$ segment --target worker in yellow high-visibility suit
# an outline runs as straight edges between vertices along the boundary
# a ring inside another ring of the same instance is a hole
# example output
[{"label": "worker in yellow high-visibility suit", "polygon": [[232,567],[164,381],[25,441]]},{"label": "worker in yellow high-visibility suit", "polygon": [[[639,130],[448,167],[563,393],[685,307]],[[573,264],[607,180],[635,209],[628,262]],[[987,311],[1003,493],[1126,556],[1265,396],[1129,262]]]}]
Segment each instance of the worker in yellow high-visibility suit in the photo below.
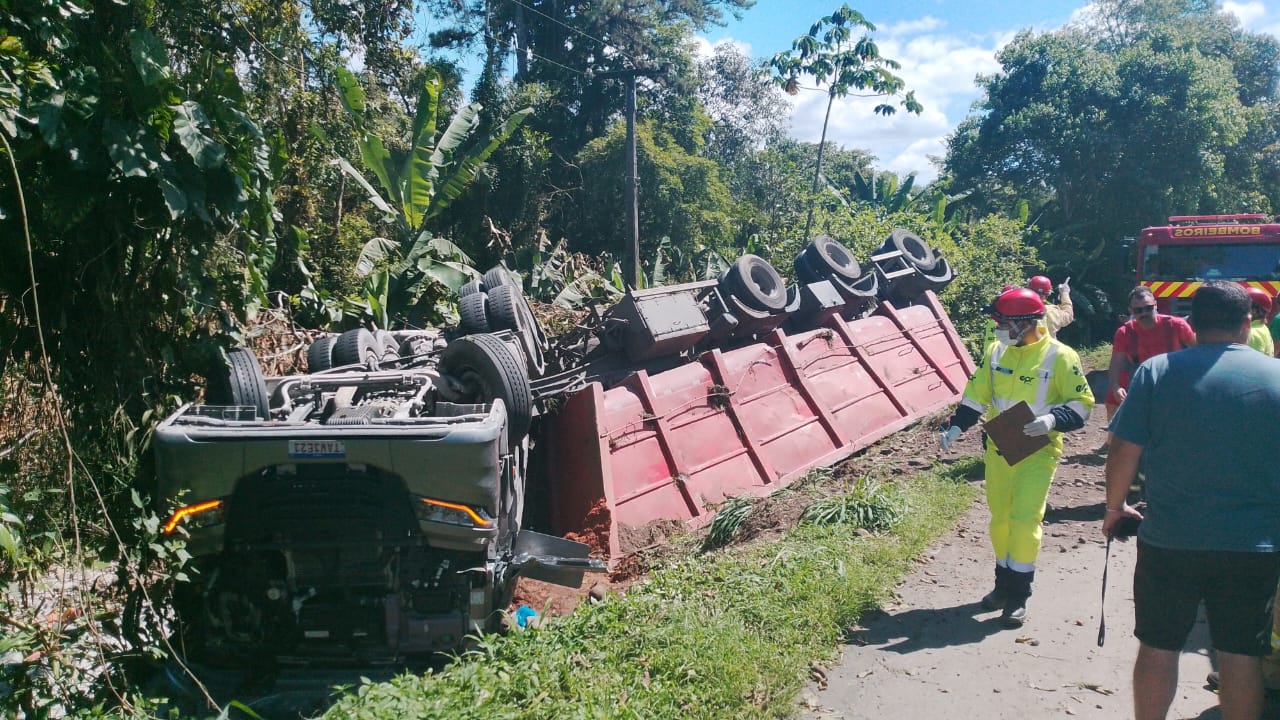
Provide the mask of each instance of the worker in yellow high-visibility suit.
[{"label": "worker in yellow high-visibility suit", "polygon": [[1036,560],[1041,546],[1041,528],[1048,492],[1062,449],[1062,433],[1082,429],[1094,405],[1093,395],[1082,371],[1078,353],[1050,336],[1043,322],[1045,307],[1039,295],[1030,289],[1018,288],[1004,292],[986,309],[997,324],[996,338],[964,390],[963,398],[939,440],[943,450],[949,450],[960,433],[977,423],[984,415],[989,420],[1024,400],[1031,408],[1036,418],[1022,427],[1026,436],[1048,436],[1049,444],[1011,467],[990,440],[985,449],[986,498],[991,515],[989,530],[995,557],[995,589],[981,600],[985,609],[1002,609],[1002,620],[1006,627],[1020,627],[1027,619],[1026,602],[1031,593]]},{"label": "worker in yellow high-visibility suit", "polygon": [[1249,346],[1269,356],[1275,357],[1275,346],[1267,324],[1270,318],[1273,304],[1271,295],[1257,287],[1247,286],[1246,291],[1252,303],[1250,330],[1248,341]]}]

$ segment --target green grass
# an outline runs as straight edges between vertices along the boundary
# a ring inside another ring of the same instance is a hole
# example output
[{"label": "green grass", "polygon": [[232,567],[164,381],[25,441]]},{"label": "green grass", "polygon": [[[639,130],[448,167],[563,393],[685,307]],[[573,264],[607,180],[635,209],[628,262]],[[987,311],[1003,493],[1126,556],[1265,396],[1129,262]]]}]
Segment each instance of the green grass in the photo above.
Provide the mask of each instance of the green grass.
[{"label": "green grass", "polygon": [[717,513],[709,525],[704,547],[708,549],[721,547],[729,543],[736,535],[738,531],[750,516],[757,499],[750,496],[729,497],[718,509]]},{"label": "green grass", "polygon": [[900,522],[907,509],[900,486],[892,484],[886,484],[870,478],[862,478],[855,483],[847,493],[823,498],[809,505],[801,515],[801,522],[822,525],[851,524],[857,527],[878,531],[889,530]]},{"label": "green grass", "polygon": [[1111,343],[1107,342],[1090,347],[1076,348],[1083,365],[1086,371],[1093,370],[1105,370],[1109,367],[1112,348]]},{"label": "green grass", "polygon": [[968,508],[977,490],[965,481],[972,473],[975,459],[904,482],[902,497],[908,512],[889,534],[858,538],[855,525],[801,525],[779,540],[689,556],[619,595],[555,620],[547,628],[483,639],[479,648],[438,673],[423,676],[403,675],[388,683],[362,685],[331,708],[325,718],[383,718],[398,720],[408,717],[488,718],[778,718],[794,714],[796,693],[804,686],[811,661],[833,657],[845,629],[889,594],[922,550]]}]

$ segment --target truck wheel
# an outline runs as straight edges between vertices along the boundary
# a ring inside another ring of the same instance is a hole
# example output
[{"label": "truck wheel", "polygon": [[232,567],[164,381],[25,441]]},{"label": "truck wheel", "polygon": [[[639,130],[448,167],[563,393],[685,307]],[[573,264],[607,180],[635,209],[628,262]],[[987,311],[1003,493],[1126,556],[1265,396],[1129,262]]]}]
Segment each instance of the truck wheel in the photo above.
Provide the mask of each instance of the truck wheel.
[{"label": "truck wheel", "polygon": [[545,370],[545,360],[536,319],[519,289],[512,285],[501,285],[488,292],[489,326],[495,330],[511,330],[516,334],[523,353],[533,377],[540,377]]},{"label": "truck wheel", "polygon": [[315,373],[330,369],[333,365],[332,358],[332,349],[336,338],[331,335],[325,335],[313,342],[307,352],[307,364],[308,372]]},{"label": "truck wheel", "polygon": [[375,340],[379,348],[379,367],[392,365],[400,359],[400,355],[399,348],[400,344],[390,332],[385,330],[378,330],[374,332]]},{"label": "truck wheel", "polygon": [[820,282],[829,278],[810,262],[806,253],[802,251],[795,258],[793,262],[793,267],[797,281],[804,284],[810,284]]},{"label": "truck wheel", "polygon": [[882,246],[880,251],[899,250],[906,261],[920,270],[930,270],[935,266],[937,261],[933,249],[922,239],[917,235],[906,229],[900,228],[893,230]]},{"label": "truck wheel", "polygon": [[524,365],[504,342],[494,335],[482,333],[460,338],[450,343],[442,353],[439,364],[440,372],[457,380],[463,388],[468,400],[477,403],[490,403],[499,398],[503,400],[508,416],[508,435],[511,443],[516,444],[529,431],[532,417],[532,398],[528,375]]},{"label": "truck wheel", "polygon": [[491,292],[496,289],[503,286],[511,286],[515,288],[517,292],[521,292],[521,287],[519,281],[501,264],[486,271],[482,280],[483,289],[487,292]]},{"label": "truck wheel", "polygon": [[360,328],[343,332],[334,342],[332,353],[333,366],[360,365],[372,370],[377,368],[377,364],[382,353],[382,349],[375,337],[368,329]]},{"label": "truck wheel", "polygon": [[802,254],[808,262],[809,267],[816,272],[825,276],[834,276],[849,282],[856,281],[862,274],[861,266],[848,249],[830,236],[820,236],[813,239],[803,250]]},{"label": "truck wheel", "polygon": [[487,333],[490,329],[487,307],[487,301],[488,297],[486,292],[481,291],[459,298],[458,302],[460,318],[459,328],[464,334]]},{"label": "truck wheel", "polygon": [[471,280],[461,286],[457,292],[458,299],[483,291],[483,288],[480,280]]},{"label": "truck wheel", "polygon": [[936,293],[940,293],[954,278],[953,272],[949,264],[945,258],[938,257],[935,266],[929,270],[921,273],[927,282],[928,289]]},{"label": "truck wheel", "polygon": [[768,312],[779,311],[786,307],[787,297],[785,285],[777,271],[764,259],[749,253],[736,260],[721,279],[721,286],[728,294],[737,298],[745,305],[753,309]]},{"label": "truck wheel", "polygon": [[261,366],[253,352],[249,348],[238,347],[228,350],[223,357],[223,362],[217,364],[209,373],[206,400],[207,404],[220,405],[248,406],[254,408],[256,416],[262,419],[269,419],[269,399]]}]

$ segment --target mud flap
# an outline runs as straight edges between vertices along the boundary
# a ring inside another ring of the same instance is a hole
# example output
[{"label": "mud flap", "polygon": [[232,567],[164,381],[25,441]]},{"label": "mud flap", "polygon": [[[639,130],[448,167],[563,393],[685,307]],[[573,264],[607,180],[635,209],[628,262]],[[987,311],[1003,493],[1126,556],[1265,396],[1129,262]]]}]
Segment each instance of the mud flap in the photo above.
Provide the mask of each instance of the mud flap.
[{"label": "mud flap", "polygon": [[508,566],[507,578],[512,579],[520,576],[573,588],[580,588],[585,572],[606,572],[607,568],[603,560],[588,557],[590,548],[587,544],[522,529],[516,536],[513,551],[514,556]]}]

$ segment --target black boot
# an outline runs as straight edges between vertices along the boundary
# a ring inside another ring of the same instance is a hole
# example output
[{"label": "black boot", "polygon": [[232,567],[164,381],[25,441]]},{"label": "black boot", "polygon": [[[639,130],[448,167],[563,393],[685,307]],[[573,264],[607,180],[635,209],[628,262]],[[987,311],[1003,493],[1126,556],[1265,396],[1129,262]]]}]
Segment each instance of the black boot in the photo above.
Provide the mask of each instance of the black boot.
[{"label": "black boot", "polygon": [[1011,571],[1007,583],[1007,596],[1001,618],[1003,625],[1008,628],[1019,628],[1028,620],[1028,614],[1026,606],[1027,600],[1031,594],[1034,577],[1034,571],[1024,572]]},{"label": "black boot", "polygon": [[995,610],[1003,608],[1007,598],[1008,578],[1012,571],[1008,568],[1004,566],[996,565],[995,570],[995,578],[994,589],[981,599],[981,607],[986,610]]}]

